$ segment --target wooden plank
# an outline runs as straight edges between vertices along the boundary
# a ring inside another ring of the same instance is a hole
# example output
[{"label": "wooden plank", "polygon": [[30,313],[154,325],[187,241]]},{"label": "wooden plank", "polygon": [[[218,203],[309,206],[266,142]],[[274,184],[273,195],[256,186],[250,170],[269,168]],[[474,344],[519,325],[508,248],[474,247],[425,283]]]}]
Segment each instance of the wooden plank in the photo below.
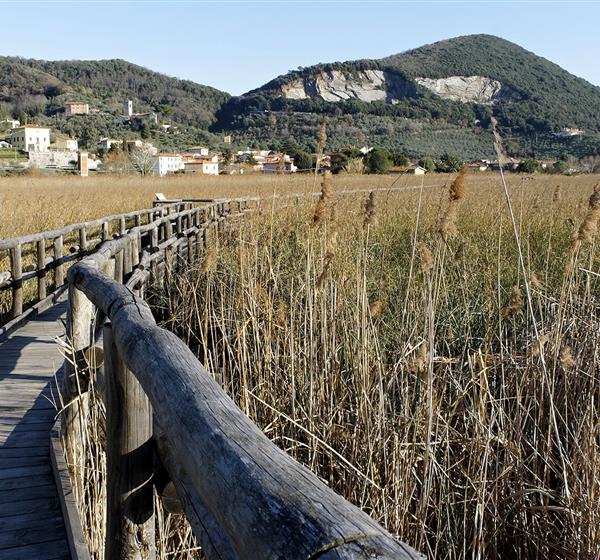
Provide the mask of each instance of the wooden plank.
[{"label": "wooden plank", "polygon": [[46,441],[49,437],[49,432],[38,432],[29,432],[5,434],[0,435],[0,445],[4,449],[27,447],[25,448],[43,446],[47,448],[50,444]]},{"label": "wooden plank", "polygon": [[66,532],[67,540],[72,560],[90,560],[89,552],[85,538],[71,482],[71,478],[67,466],[60,441],[61,423],[60,417],[52,428],[50,442],[51,442],[50,451],[52,470],[58,494],[59,501]]},{"label": "wooden plank", "polygon": [[43,486],[19,488],[10,490],[0,491],[0,504],[12,504],[17,501],[38,499],[45,498],[52,498],[57,497],[57,490],[52,479],[49,484]]},{"label": "wooden plank", "polygon": [[0,468],[26,467],[40,465],[45,465],[48,463],[48,459],[46,455],[40,455],[42,456],[16,457],[7,457],[0,460]]},{"label": "wooden plank", "polygon": [[[23,546],[19,546],[7,549],[1,551],[1,556],[2,560],[57,560],[68,560],[69,556],[69,550],[65,538],[57,540]],[[61,535],[52,535],[53,539]]]},{"label": "wooden plank", "polygon": [[23,477],[18,477],[0,480],[0,492],[8,490],[13,490],[23,488],[31,488],[39,486],[52,485],[54,480],[49,470],[48,474],[39,475]]},{"label": "wooden plank", "polygon": [[24,500],[8,504],[0,504],[0,518],[11,517],[17,515],[39,512],[50,512],[50,513],[58,511],[58,504],[57,500],[39,499],[32,500]]},{"label": "wooden plank", "polygon": [[3,468],[0,465],[0,480],[10,479],[31,476],[44,475],[50,472],[49,454],[48,457],[48,463],[44,465],[27,467]]},{"label": "wooden plank", "polygon": [[35,511],[35,512],[7,517],[0,518],[0,532],[5,531],[14,530],[22,528],[26,528],[30,526],[34,526],[39,523],[48,520],[61,519],[60,512],[53,513],[46,511]]},{"label": "wooden plank", "polygon": [[47,445],[45,446],[28,447],[10,448],[0,448],[0,470],[2,467],[2,461],[7,458],[39,457],[42,456],[47,457],[49,452],[49,446]]}]

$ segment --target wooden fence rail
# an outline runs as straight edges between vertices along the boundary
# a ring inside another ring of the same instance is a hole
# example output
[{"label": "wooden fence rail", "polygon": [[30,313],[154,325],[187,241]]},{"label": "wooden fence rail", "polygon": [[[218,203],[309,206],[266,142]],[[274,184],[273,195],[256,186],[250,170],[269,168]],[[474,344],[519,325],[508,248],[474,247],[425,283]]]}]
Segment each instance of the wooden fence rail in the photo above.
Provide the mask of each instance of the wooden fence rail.
[{"label": "wooden fence rail", "polygon": [[[145,219],[147,225],[175,212],[192,208],[192,203],[179,201],[164,205],[159,208],[146,209],[70,225],[59,229],[32,234],[0,241],[0,265],[3,261],[3,254],[8,254],[8,258],[4,260],[8,265],[8,270],[0,271],[0,292],[10,291],[12,295],[9,318],[15,322],[7,328],[0,329],[0,340],[10,328],[15,326],[26,317],[24,313],[24,305],[37,306],[40,311],[52,304],[53,297],[65,287],[65,274],[67,266],[80,260],[95,250],[103,242],[109,239],[112,230],[115,236],[122,236],[130,228],[139,227]],[[25,302],[24,291],[26,283],[32,281],[38,283],[34,294]],[[52,282],[48,282],[50,273]]]},{"label": "wooden fence rail", "polygon": [[176,487],[181,504],[207,559],[233,560],[258,559],[422,559],[411,547],[397,540],[360,509],[345,500],[269,440],[257,426],[237,407],[184,343],[175,334],[158,327],[142,295],[149,283],[159,281],[165,270],[191,262],[201,254],[206,232],[252,211],[251,200],[227,200],[182,210],[126,231],[118,239],[109,240],[68,270],[69,307],[67,329],[73,354],[67,361],[62,393],[66,408],[63,424],[66,459],[72,462],[74,454],[83,453],[77,431],[85,411],[85,379],[77,365],[93,340],[93,326],[99,317],[107,321],[103,336],[107,381],[107,466],[108,470],[106,559],[154,558],[154,516],[152,498],[153,473],[151,456],[154,452]]}]

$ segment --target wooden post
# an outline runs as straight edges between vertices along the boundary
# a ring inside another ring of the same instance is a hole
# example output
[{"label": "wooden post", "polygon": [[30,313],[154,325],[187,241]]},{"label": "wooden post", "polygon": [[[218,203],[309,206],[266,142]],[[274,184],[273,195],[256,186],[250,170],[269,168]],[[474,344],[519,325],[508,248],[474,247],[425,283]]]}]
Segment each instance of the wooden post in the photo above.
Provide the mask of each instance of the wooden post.
[{"label": "wooden post", "polygon": [[122,236],[125,234],[126,228],[126,222],[124,217],[121,217],[119,220],[119,235]]},{"label": "wooden post", "polygon": [[104,369],[106,378],[107,422],[107,523],[105,553],[105,560],[153,560],[155,556],[155,532],[153,482],[152,409],[147,397],[136,378],[127,368],[119,356],[111,327],[108,323],[104,328]]},{"label": "wooden post", "polygon": [[60,236],[55,239],[53,244],[54,260],[54,275],[55,289],[57,289],[64,284],[64,267],[62,263],[63,253],[63,236]]},{"label": "wooden post", "polygon": [[22,248],[20,244],[10,250],[11,278],[12,276],[12,317],[14,318],[20,316],[23,311],[23,300],[22,277]]},{"label": "wooden post", "polygon": [[44,300],[47,294],[46,287],[46,282],[45,278],[46,274],[46,254],[45,241],[46,240],[42,239],[36,242],[37,254],[37,269],[38,273],[37,284],[37,288],[38,300]]},{"label": "wooden post", "polygon": [[87,242],[87,237],[86,230],[83,226],[79,231],[79,249],[82,253],[86,252],[88,247]]},{"label": "wooden post", "polygon": [[131,261],[132,267],[137,267],[140,262],[140,249],[142,245],[141,235],[138,230],[132,237],[131,250]]},{"label": "wooden post", "polygon": [[122,284],[124,275],[124,251],[120,249],[115,255],[115,268],[114,277],[115,281]]},{"label": "wooden post", "polygon": [[67,341],[70,346],[70,357],[64,361],[64,373],[61,390],[64,407],[61,426],[65,456],[68,464],[73,465],[75,478],[86,475],[76,470],[84,463],[82,458],[86,453],[84,429],[88,406],[87,390],[88,386],[87,372],[82,371],[85,367],[84,352],[91,343],[91,328],[93,307],[87,296],[70,283],[68,294],[68,303],[66,325],[66,331]]}]

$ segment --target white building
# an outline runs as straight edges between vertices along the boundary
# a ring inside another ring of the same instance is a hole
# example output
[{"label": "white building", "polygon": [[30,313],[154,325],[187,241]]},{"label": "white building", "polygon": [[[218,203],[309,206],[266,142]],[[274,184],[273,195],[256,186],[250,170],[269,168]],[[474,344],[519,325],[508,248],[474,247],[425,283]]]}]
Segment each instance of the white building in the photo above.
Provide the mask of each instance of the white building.
[{"label": "white building", "polygon": [[0,130],[7,130],[5,129],[11,130],[16,128],[20,126],[20,121],[15,119],[7,118],[8,119],[1,120],[0,123]]},{"label": "white building", "polygon": [[106,151],[110,150],[113,145],[117,145],[120,146],[122,145],[122,141],[108,138],[102,138],[97,144],[97,148],[100,149],[106,150]]},{"label": "white building", "polygon": [[209,150],[207,147],[201,146],[193,146],[188,149],[188,153],[197,154],[203,156],[208,156],[209,154]]},{"label": "white building", "polygon": [[416,175],[425,175],[427,171],[426,169],[420,166],[416,166],[412,171],[413,174]]},{"label": "white building", "polygon": [[152,157],[151,174],[157,176],[164,176],[184,169],[183,157],[179,154],[169,153],[160,153]]},{"label": "white building", "polygon": [[71,151],[78,151],[78,140],[70,138],[56,138],[55,142],[51,146],[51,148],[55,149]]},{"label": "white building", "polygon": [[49,128],[32,125],[25,125],[12,130],[10,138],[11,145],[23,151],[28,152],[34,151],[37,152],[47,152],[50,144],[50,130]]}]

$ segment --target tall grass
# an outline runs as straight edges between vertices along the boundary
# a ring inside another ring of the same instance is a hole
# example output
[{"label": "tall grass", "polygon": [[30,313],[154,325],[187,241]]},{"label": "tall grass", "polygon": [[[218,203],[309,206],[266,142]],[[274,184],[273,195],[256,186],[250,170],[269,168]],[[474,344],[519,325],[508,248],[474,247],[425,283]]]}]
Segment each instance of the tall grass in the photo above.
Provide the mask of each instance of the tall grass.
[{"label": "tall grass", "polygon": [[[211,240],[206,260],[187,272],[175,274],[155,296],[155,308],[163,323],[182,337],[250,417],[275,441],[339,492],[417,548],[438,558],[600,558],[600,487],[598,313],[599,262],[592,219],[597,219],[597,196],[589,181],[566,180],[560,192],[542,182],[515,182],[509,189],[514,208],[515,230],[506,211],[500,184],[460,177],[445,189],[424,189],[384,195],[338,197],[334,185],[326,181],[319,201],[282,210],[263,207],[262,214]],[[524,266],[520,266],[514,231],[520,240]]]}]

